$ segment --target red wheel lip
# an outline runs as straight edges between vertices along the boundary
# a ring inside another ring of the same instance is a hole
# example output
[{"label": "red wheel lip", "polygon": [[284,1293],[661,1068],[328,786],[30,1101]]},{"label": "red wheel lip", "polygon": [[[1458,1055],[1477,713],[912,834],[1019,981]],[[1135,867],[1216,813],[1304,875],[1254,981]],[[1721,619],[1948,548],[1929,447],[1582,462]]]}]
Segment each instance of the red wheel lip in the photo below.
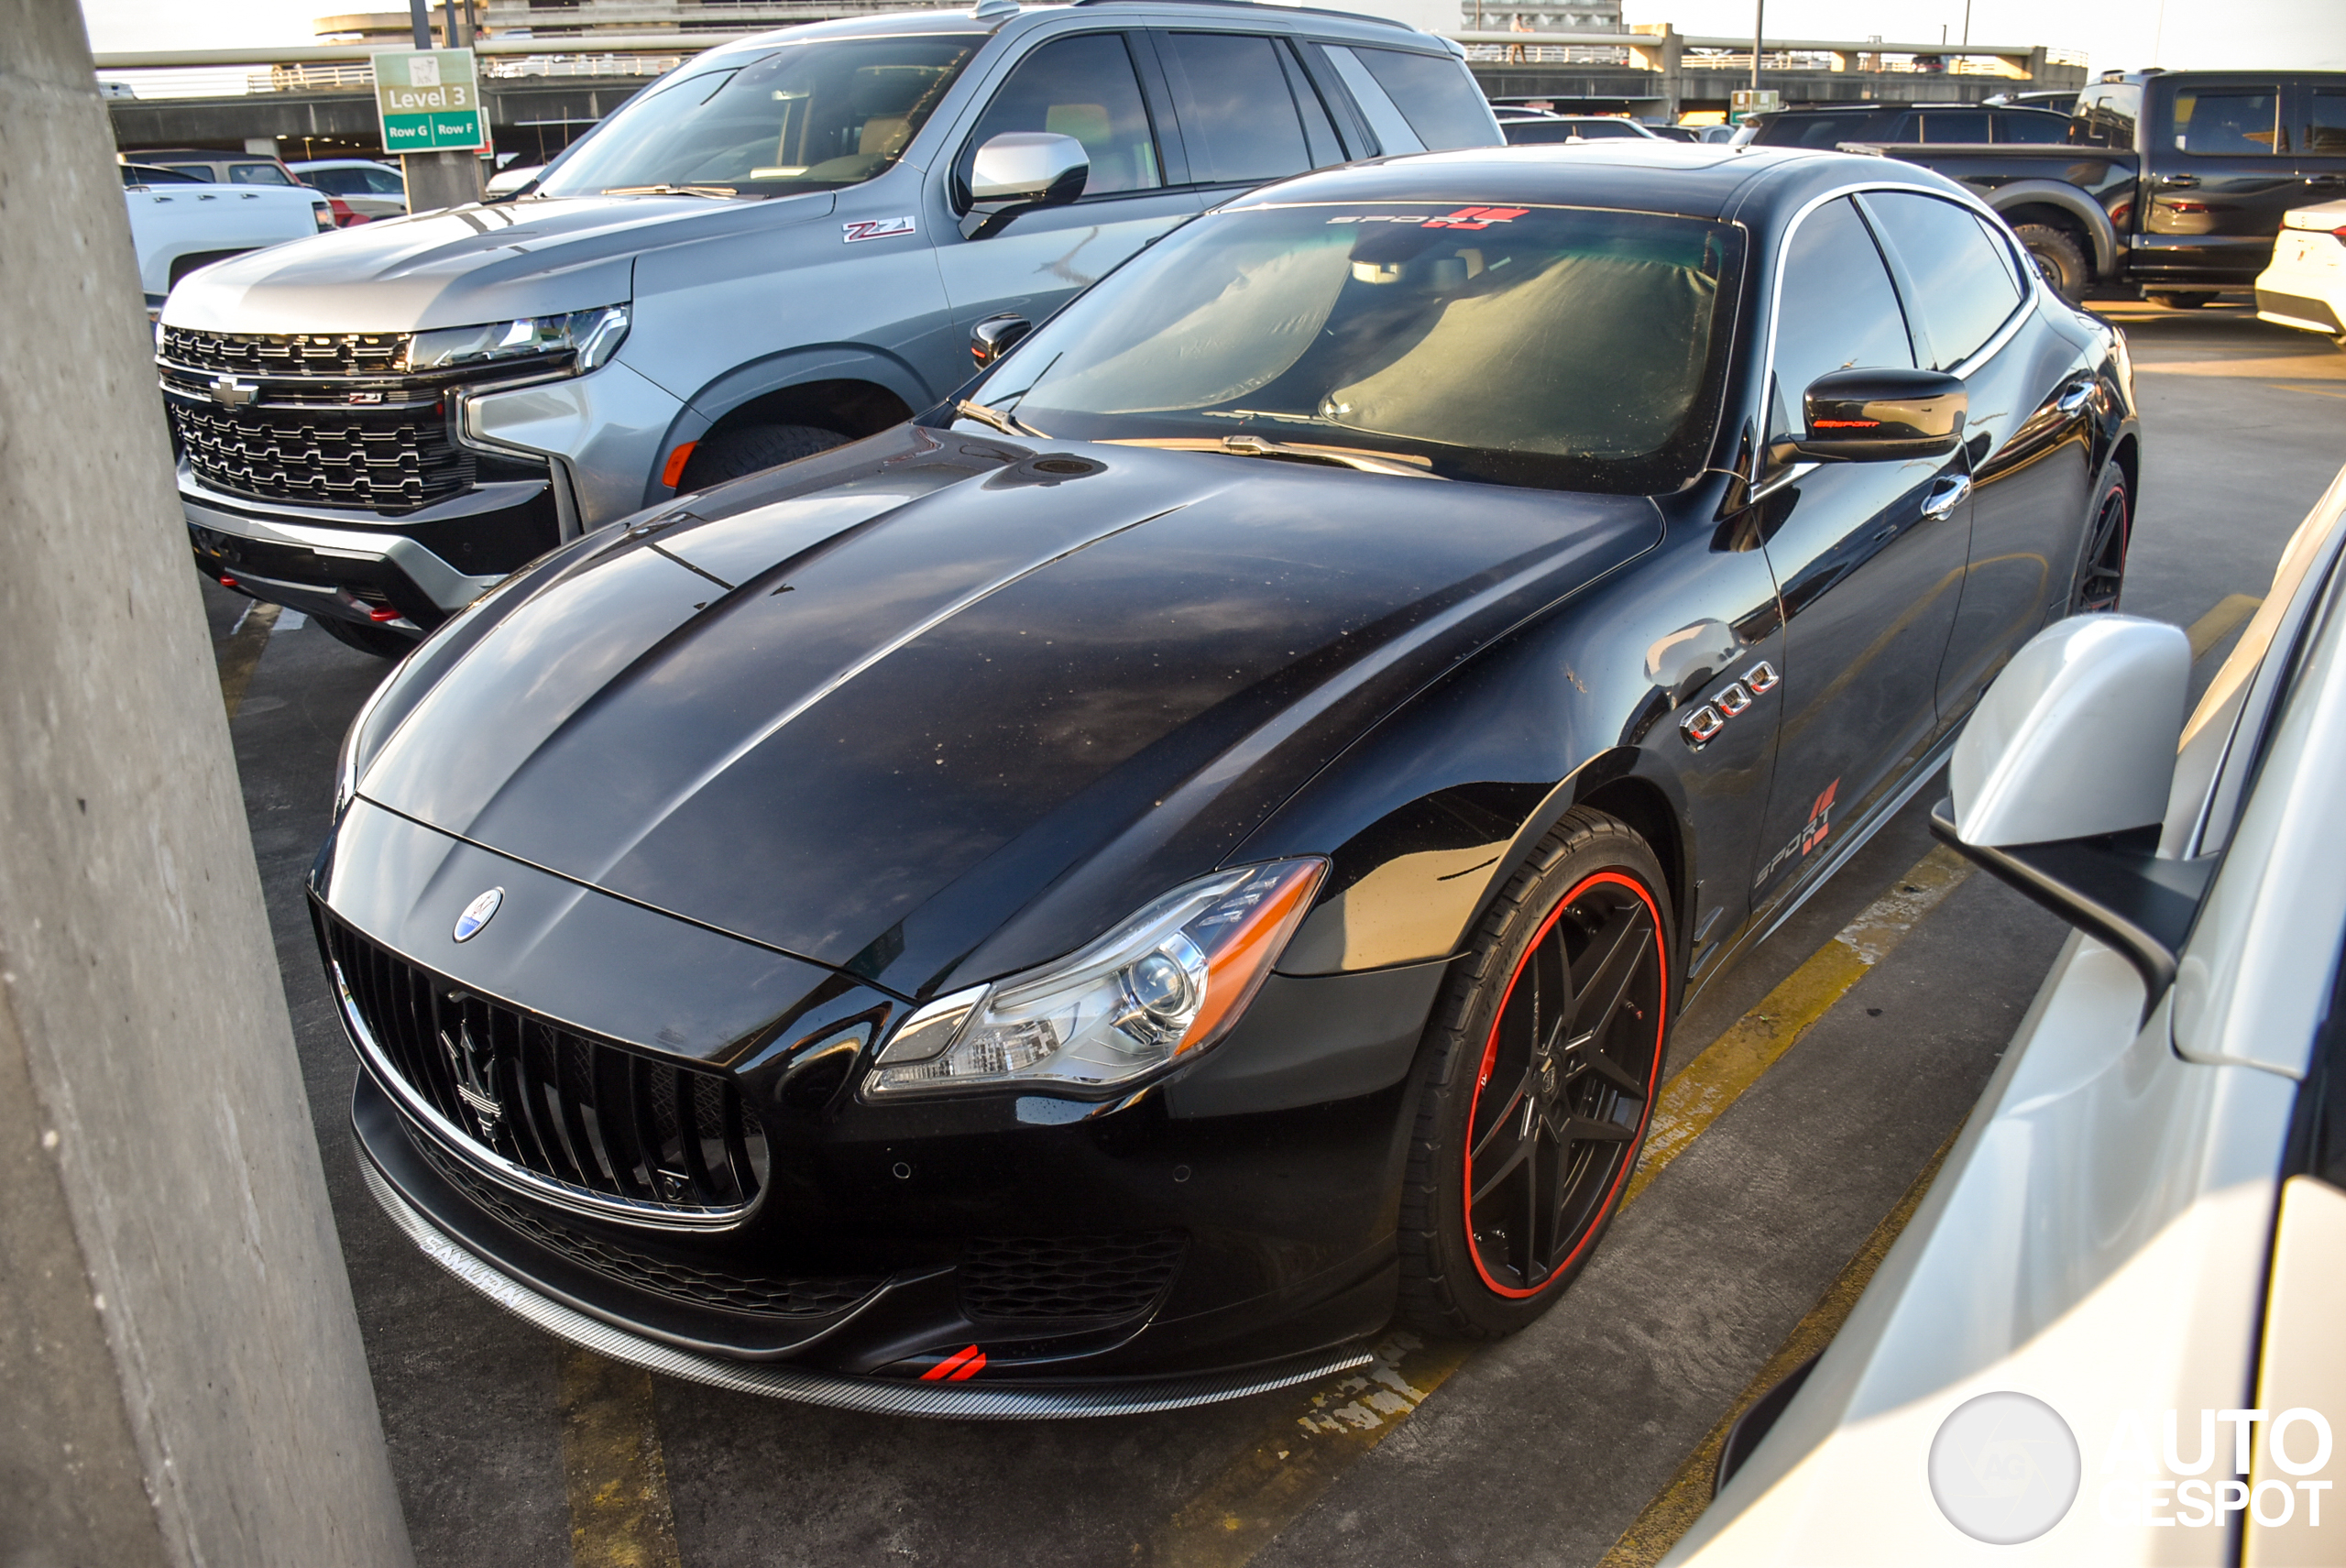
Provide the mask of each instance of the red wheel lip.
[{"label": "red wheel lip", "polygon": [[[1619,872],[1594,872],[1562,895],[1525,948],[1500,997],[1485,1049],[1476,1069],[1477,1081],[1467,1112],[1466,1149],[1464,1156],[1461,1218],[1470,1259],[1484,1285],[1497,1295],[1513,1299],[1529,1299],[1553,1288],[1595,1237],[1595,1223],[1565,1257],[1555,1265],[1547,1279],[1529,1288],[1512,1288],[1495,1280],[1485,1267],[1474,1241],[1472,1220],[1474,1117],[1497,1047],[1498,1027],[1507,1003],[1531,957],[1572,902],[1592,887],[1607,883],[1628,888],[1646,906],[1652,919],[1661,979],[1652,1070],[1638,1135],[1640,1139],[1653,1113],[1668,1021],[1668,959],[1661,916],[1655,900],[1638,881]],[[1636,1166],[1633,1160],[1625,1162],[1599,1207],[1599,1218],[1610,1208]]]}]

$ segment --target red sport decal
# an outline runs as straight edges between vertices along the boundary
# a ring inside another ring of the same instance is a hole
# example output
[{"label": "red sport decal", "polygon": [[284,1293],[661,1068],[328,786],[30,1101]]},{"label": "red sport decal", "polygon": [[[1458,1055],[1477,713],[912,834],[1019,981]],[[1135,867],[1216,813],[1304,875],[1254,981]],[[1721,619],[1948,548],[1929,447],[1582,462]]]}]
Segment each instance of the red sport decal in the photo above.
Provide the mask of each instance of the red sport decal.
[{"label": "red sport decal", "polygon": [[967,1380],[985,1366],[987,1358],[980,1347],[973,1343],[948,1356],[921,1376],[921,1381],[947,1380],[958,1382]]},{"label": "red sport decal", "polygon": [[1448,214],[1425,220],[1421,226],[1429,228],[1483,229],[1493,224],[1508,222],[1526,214],[1529,209],[1519,207],[1488,207],[1468,206]]},{"label": "red sport decal", "polygon": [[1801,854],[1805,857],[1826,838],[1830,830],[1829,814],[1835,803],[1839,782],[1837,778],[1829,784],[1814,803],[1800,842]]}]

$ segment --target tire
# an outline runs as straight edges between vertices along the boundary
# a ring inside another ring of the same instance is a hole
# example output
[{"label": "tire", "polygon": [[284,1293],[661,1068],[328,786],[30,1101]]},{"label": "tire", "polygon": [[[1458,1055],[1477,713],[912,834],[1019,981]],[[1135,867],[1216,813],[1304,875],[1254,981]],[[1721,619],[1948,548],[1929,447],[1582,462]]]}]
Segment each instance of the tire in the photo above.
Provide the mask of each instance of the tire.
[{"label": "tire", "polygon": [[2212,302],[2216,295],[2209,292],[2152,292],[2145,295],[2149,301],[2165,308],[2176,310],[2187,310],[2199,308]]},{"label": "tire", "polygon": [[687,461],[678,487],[681,492],[696,490],[808,456],[846,444],[850,437],[827,428],[788,424],[751,424],[723,431],[697,444]]},{"label": "tire", "polygon": [[359,652],[386,659],[400,659],[418,645],[418,640],[383,627],[360,624],[328,616],[313,616],[312,622],[339,642]]},{"label": "tire", "polygon": [[[1434,1333],[1489,1339],[1516,1332],[1542,1315],[1585,1264],[1619,1203],[1650,1123],[1675,995],[1672,909],[1661,866],[1649,846],[1620,821],[1578,807],[1568,813],[1485,913],[1435,1011],[1420,1066],[1410,1153],[1399,1212],[1400,1315]],[[1546,1018],[1560,988],[1573,996],[1559,1019]]]},{"label": "tire", "polygon": [[2131,543],[2132,502],[2123,469],[2114,463],[2106,466],[2088,510],[2067,612],[2072,615],[2117,611],[2121,598],[2127,553]]},{"label": "tire", "polygon": [[2024,223],[2012,230],[2034,261],[2042,279],[2066,302],[2073,305],[2080,303],[2092,278],[2085,253],[2069,233],[2046,225]]}]

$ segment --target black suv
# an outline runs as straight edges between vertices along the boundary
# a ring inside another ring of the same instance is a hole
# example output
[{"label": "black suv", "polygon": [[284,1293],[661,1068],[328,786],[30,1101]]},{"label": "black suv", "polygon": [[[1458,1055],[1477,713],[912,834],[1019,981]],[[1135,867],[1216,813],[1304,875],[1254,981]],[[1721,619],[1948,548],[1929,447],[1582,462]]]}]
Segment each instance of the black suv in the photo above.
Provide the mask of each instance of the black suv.
[{"label": "black suv", "polygon": [[1752,144],[1831,149],[1845,142],[1951,144],[2057,144],[2068,140],[2067,116],[2048,110],[2014,105],[1989,106],[1949,103],[1908,104],[1839,104],[1793,106],[1752,117],[1746,123],[1755,128]]}]

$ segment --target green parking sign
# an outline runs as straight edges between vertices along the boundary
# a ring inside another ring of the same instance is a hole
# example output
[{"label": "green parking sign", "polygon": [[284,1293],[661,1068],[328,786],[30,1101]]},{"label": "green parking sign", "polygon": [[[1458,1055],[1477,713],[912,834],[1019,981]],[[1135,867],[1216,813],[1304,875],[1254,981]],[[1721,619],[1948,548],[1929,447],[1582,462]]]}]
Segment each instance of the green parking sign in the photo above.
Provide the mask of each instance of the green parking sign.
[{"label": "green parking sign", "polygon": [[389,51],[374,54],[372,61],[382,145],[386,152],[399,154],[449,150],[484,150],[490,145],[478,92],[475,57],[471,49]]}]

